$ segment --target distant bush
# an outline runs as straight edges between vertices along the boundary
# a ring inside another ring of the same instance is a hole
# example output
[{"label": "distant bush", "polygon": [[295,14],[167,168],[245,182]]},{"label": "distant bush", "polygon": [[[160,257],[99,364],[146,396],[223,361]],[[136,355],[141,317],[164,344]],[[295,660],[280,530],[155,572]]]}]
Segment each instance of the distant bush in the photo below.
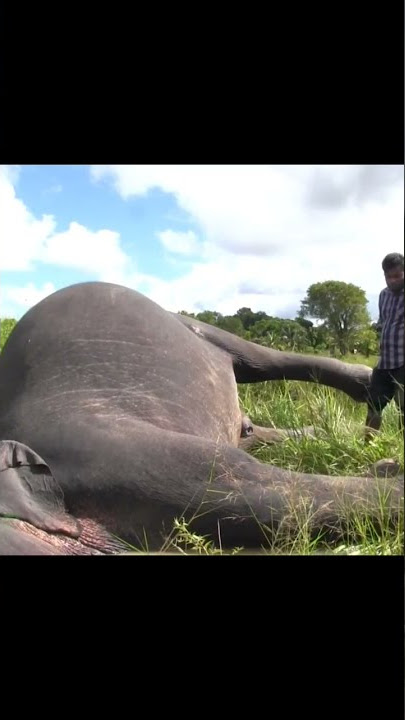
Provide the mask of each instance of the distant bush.
[{"label": "distant bush", "polygon": [[0,320],[0,352],[2,351],[4,346],[7,341],[17,322],[14,318],[5,318]]}]

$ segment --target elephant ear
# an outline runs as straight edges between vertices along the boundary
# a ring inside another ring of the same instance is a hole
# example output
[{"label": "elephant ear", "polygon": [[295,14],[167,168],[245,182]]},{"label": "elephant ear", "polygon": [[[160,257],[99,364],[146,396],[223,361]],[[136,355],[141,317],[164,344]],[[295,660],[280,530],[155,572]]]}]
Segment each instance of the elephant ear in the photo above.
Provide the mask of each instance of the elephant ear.
[{"label": "elephant ear", "polygon": [[75,538],[80,535],[80,527],[77,521],[66,512],[62,490],[45,461],[34,451],[27,446],[19,442],[11,440],[0,441],[0,516],[15,518],[26,521],[38,528],[53,533],[62,533]]}]

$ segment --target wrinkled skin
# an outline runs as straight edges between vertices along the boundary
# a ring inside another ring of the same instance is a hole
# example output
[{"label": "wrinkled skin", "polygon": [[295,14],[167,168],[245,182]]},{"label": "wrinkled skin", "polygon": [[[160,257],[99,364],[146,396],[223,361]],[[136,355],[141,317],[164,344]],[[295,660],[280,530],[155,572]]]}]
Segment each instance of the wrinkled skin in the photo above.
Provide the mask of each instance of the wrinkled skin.
[{"label": "wrinkled skin", "polygon": [[313,532],[324,529],[339,534],[342,527],[342,508],[374,507],[382,491],[389,493],[388,510],[395,518],[403,495],[403,478],[333,477],[289,472],[258,461],[237,446],[263,432],[274,433],[267,440],[278,441],[293,431],[257,428],[241,415],[236,383],[278,379],[317,380],[346,393],[359,402],[365,401],[371,370],[365,366],[347,365],[336,360],[269,350],[184,316],[169,313],[139,293],[116,285],[96,282],[77,284],[52,294],[29,311],[17,324],[0,358],[0,490],[0,554],[84,554],[120,552],[123,546],[116,539],[158,551],[175,518],[185,517],[192,529],[228,546],[256,547],[265,542],[265,527],[275,529],[302,503],[311,504]]}]

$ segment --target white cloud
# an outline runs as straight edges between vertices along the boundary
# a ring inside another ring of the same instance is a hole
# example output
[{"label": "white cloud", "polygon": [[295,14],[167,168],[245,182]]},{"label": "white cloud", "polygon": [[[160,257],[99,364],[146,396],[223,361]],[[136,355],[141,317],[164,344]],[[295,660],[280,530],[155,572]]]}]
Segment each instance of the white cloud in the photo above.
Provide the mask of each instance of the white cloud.
[{"label": "white cloud", "polygon": [[93,231],[74,221],[70,223],[68,230],[56,233],[56,219],[51,215],[43,215],[41,219],[36,218],[17,196],[13,185],[16,181],[16,170],[3,165],[0,170],[0,271],[18,271],[33,270],[38,262],[79,270],[89,273],[92,278],[114,282],[122,282],[131,267],[130,258],[121,250],[119,233],[106,229]]},{"label": "white cloud", "polygon": [[56,289],[52,282],[48,282],[43,284],[42,288],[38,288],[31,282],[24,287],[5,287],[2,292],[2,295],[6,302],[11,302],[26,309],[41,301],[43,299],[55,291]]},{"label": "white cloud", "polygon": [[8,180],[12,185],[16,185],[18,181],[20,174],[21,170],[21,166],[17,165],[0,165],[0,176]]},{"label": "white cloud", "polygon": [[157,235],[165,248],[171,252],[186,255],[190,255],[195,253],[199,248],[197,237],[193,231],[181,232],[177,232],[169,229],[161,232],[158,232]]},{"label": "white cloud", "polygon": [[40,221],[32,214],[21,200],[17,198],[12,182],[16,182],[15,174],[3,166],[0,176],[0,267],[2,271],[15,271],[32,269],[33,260],[37,258],[41,251],[42,246],[45,240],[55,229],[55,221],[53,217],[45,214]]},{"label": "white cloud", "polygon": [[[271,264],[270,274],[265,263],[259,262],[256,257],[235,256],[225,253],[210,262],[194,263],[190,271],[175,280],[165,281],[152,276],[139,274],[127,277],[125,284],[142,292],[166,309],[173,311],[185,310],[191,312],[199,312],[205,309],[216,310],[225,315],[232,315],[240,308],[246,306],[256,312],[262,310],[273,316],[286,317],[295,317],[308,288],[311,283],[335,278],[349,283],[346,273],[320,272],[319,268],[311,277],[307,273],[308,283],[300,276],[300,257],[289,262],[287,273],[285,258],[276,258]],[[368,295],[370,315],[376,318],[378,293]],[[379,281],[378,290],[383,286]]]},{"label": "white cloud", "polygon": [[130,262],[128,257],[120,247],[120,234],[109,230],[92,231],[77,222],[71,222],[67,231],[55,234],[45,239],[39,258],[47,264],[73,268],[78,270],[89,271],[100,280],[111,281],[123,279],[125,269]]},{"label": "white cloud", "polygon": [[399,191],[403,203],[403,166],[324,166],[320,167],[302,166],[97,166],[91,168],[92,178],[109,180],[124,199],[143,194],[156,187],[175,196],[180,207],[187,212],[194,221],[198,222],[208,241],[233,253],[264,255],[286,249],[290,251],[303,242],[310,245],[327,240],[335,224],[334,214],[316,211],[322,200],[313,207],[311,203],[310,188],[317,190],[328,182],[334,188],[338,188],[341,195],[338,217],[341,230],[352,233],[352,222],[358,223],[357,215],[364,216],[373,205],[384,208],[381,200],[386,200],[392,189]]},{"label": "white cloud", "polygon": [[111,182],[123,199],[144,194],[157,187],[174,195],[180,208],[188,213],[193,222],[199,224],[204,240],[200,263],[194,263],[189,271],[180,278],[169,282],[150,277],[127,278],[127,284],[137,287],[168,309],[213,309],[231,314],[244,305],[273,314],[295,314],[310,284],[330,279],[354,283],[366,291],[372,316],[376,314],[376,299],[384,284],[381,262],[387,252],[401,251],[403,244],[403,166],[98,166],[90,168],[93,179]]},{"label": "white cloud", "polygon": [[32,281],[23,286],[13,286],[1,284],[0,289],[0,317],[4,318],[8,317],[18,319],[30,308],[55,291],[56,289],[52,282],[44,282],[41,287],[37,287]]}]

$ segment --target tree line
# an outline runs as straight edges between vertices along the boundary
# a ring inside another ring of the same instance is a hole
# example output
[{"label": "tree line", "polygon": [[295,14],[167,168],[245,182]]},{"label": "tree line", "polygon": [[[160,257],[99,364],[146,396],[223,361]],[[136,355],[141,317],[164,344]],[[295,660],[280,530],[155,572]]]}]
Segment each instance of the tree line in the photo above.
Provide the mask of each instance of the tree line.
[{"label": "tree line", "polygon": [[[249,307],[242,307],[233,315],[224,315],[215,311],[208,310],[195,314],[182,310],[180,313],[216,326],[246,339],[275,349],[299,352],[322,353],[328,352],[332,355],[344,355],[356,351],[366,356],[377,354],[379,341],[376,323],[372,323],[367,307],[368,302],[364,291],[359,287],[339,281],[328,281],[310,285],[295,319],[285,319],[267,315],[264,311],[254,312]],[[7,318],[0,321],[0,352],[16,324],[15,319]],[[312,318],[320,322],[316,324],[307,318]]]},{"label": "tree line", "polygon": [[[223,315],[219,312],[208,310],[195,314],[183,310],[181,313],[221,328],[249,340],[275,349],[299,352],[323,353],[328,352],[332,355],[345,355],[351,352],[358,352],[368,357],[378,353],[379,338],[377,324],[372,322],[367,307],[368,302],[364,290],[357,286],[339,281],[328,281],[310,285],[295,319],[285,319],[268,315],[264,311],[254,312],[249,307],[242,307],[233,315]],[[310,318],[320,321],[317,325]]]}]

